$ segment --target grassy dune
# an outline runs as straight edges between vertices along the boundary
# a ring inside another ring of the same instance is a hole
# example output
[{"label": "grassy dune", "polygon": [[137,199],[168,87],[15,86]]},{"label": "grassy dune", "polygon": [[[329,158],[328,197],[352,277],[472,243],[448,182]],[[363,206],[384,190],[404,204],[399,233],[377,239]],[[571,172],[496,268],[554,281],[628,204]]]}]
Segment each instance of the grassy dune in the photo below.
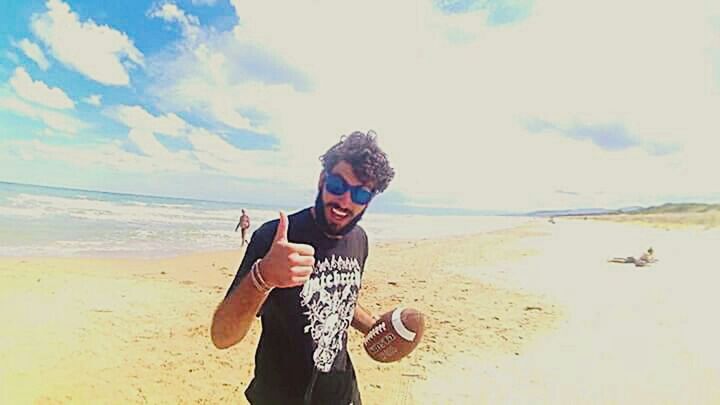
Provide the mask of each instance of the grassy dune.
[{"label": "grassy dune", "polygon": [[690,227],[713,228],[720,226],[720,204],[681,203],[681,204],[674,203],[659,206],[646,208],[629,213],[609,214],[588,216],[589,219],[613,221],[613,222],[634,223],[649,226],[664,228],[679,228]]}]

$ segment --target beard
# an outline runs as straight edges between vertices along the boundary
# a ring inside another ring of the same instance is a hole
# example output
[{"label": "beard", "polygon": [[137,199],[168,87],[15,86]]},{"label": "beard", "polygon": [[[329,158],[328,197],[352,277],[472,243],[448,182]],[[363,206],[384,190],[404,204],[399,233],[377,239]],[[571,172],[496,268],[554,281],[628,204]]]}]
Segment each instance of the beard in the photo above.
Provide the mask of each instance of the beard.
[{"label": "beard", "polygon": [[[361,219],[367,209],[365,209],[354,217],[348,224],[343,227],[338,229],[337,227],[331,225],[327,220],[325,212],[325,208],[326,206],[322,199],[322,188],[320,188],[315,201],[315,221],[321,231],[327,235],[334,236],[343,236],[350,232]],[[330,205],[338,208],[340,207],[332,203]]]}]

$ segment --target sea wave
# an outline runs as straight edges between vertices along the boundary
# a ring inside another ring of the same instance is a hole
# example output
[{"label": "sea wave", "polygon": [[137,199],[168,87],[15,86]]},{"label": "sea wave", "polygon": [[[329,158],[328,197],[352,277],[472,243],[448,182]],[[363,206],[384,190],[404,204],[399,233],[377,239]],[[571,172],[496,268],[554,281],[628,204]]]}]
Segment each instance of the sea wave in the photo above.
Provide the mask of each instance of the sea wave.
[{"label": "sea wave", "polygon": [[[28,186],[17,188],[4,188],[0,182],[0,256],[165,256],[200,251],[237,249],[241,243],[240,234],[234,231],[238,221],[241,208],[245,208],[251,217],[251,233],[263,223],[278,218],[278,211],[239,204],[126,195],[122,194],[84,192]],[[527,219],[514,217],[435,216],[389,214],[369,212],[361,222],[372,242],[387,240],[433,238],[487,232],[515,226]]]}]

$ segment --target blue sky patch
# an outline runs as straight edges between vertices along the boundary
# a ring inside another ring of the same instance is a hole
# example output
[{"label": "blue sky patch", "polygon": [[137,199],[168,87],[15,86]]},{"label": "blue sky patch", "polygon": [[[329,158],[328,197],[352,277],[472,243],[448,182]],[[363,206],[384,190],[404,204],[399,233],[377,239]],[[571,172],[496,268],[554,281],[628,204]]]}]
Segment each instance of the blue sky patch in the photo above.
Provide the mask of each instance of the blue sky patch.
[{"label": "blue sky patch", "polygon": [[487,22],[491,25],[500,25],[512,23],[520,21],[528,17],[532,12],[534,0],[435,0],[436,7],[447,14],[460,14],[476,12],[484,10],[488,13]]},{"label": "blue sky patch", "polygon": [[632,137],[622,125],[611,124],[609,125],[600,125],[596,126],[584,125],[579,125],[571,128],[565,131],[565,135],[571,138],[578,139],[588,139],[601,148],[612,151],[617,150],[621,150],[640,145],[640,142]]},{"label": "blue sky patch", "polygon": [[299,91],[310,91],[312,88],[312,84],[309,78],[301,71],[289,65],[279,58],[258,47],[250,45],[242,45],[226,51],[226,59],[233,67],[229,70],[234,73],[230,77],[231,82],[243,82],[248,80],[248,78],[270,84],[289,84]]},{"label": "blue sky patch", "polygon": [[565,137],[578,140],[588,140],[603,149],[610,151],[617,151],[624,150],[635,147],[640,147],[648,153],[657,156],[675,153],[682,149],[677,145],[658,143],[649,143],[628,132],[624,125],[618,124],[590,125],[578,124],[565,128],[547,121],[536,119],[529,119],[524,122],[525,128],[531,133],[539,134],[544,133],[552,133],[559,134]]},{"label": "blue sky patch", "polygon": [[276,148],[278,145],[278,139],[270,135],[257,133],[247,130],[235,130],[227,134],[226,134],[224,138],[227,142],[236,147],[245,150],[268,150]]}]

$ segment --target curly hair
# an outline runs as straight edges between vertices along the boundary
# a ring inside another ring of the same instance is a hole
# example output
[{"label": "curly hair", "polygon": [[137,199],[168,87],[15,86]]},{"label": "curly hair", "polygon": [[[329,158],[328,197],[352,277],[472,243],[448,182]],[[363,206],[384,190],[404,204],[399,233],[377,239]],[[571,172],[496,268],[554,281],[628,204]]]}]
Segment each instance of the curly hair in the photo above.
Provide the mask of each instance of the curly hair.
[{"label": "curly hair", "polygon": [[374,192],[380,193],[385,190],[395,175],[394,169],[390,167],[388,159],[386,155],[378,146],[376,140],[376,134],[371,130],[367,134],[357,131],[346,136],[342,136],[339,142],[330,148],[325,154],[319,157],[324,169],[329,172],[338,163],[343,160],[349,163],[352,167],[355,174],[359,180],[365,183],[372,182],[374,185]]}]

